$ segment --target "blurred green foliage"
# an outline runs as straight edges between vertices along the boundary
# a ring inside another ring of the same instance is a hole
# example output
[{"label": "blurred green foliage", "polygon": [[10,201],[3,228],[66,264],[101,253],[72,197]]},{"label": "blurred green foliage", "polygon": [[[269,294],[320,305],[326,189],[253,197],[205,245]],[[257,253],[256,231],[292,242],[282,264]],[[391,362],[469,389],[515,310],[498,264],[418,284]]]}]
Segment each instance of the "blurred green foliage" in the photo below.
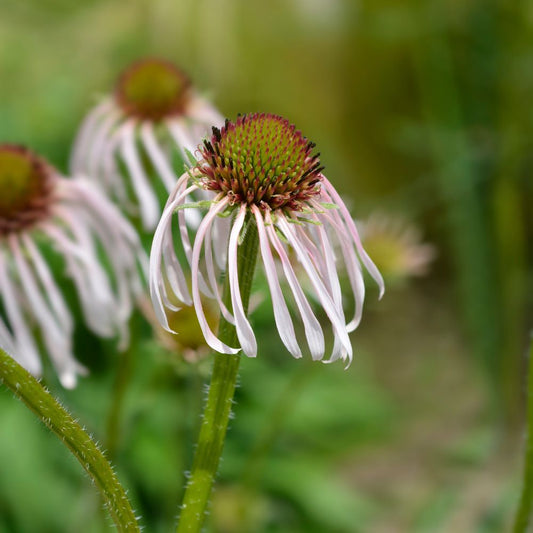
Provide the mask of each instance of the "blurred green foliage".
[{"label": "blurred green foliage", "polygon": [[[61,0],[0,0],[0,140],[28,144],[66,172],[71,140],[82,118],[96,100],[110,91],[118,72],[133,59],[154,54],[176,61],[229,118],[248,111],[269,111],[285,115],[319,145],[327,174],[351,202],[359,218],[376,209],[402,213],[419,224],[440,250],[432,278],[390,291],[379,305],[372,302],[354,339],[357,360],[350,370],[290,360],[276,337],[268,304],[253,316],[262,348],[257,360],[243,360],[241,382],[209,525],[213,531],[331,532],[402,531],[503,531],[515,503],[520,441],[513,428],[521,419],[526,330],[531,324],[532,147],[533,5],[525,0],[404,0],[303,0],[255,2],[240,0],[94,0],[78,3]],[[115,354],[113,344],[99,341],[81,329],[77,332],[77,353],[92,371],[74,392],[61,390],[51,373],[46,374],[49,386],[113,454],[113,461],[149,531],[169,531],[175,521],[198,424],[209,359],[191,365],[160,347],[142,317],[135,317],[135,348],[124,358]],[[95,493],[76,463],[5,390],[0,393],[0,532],[104,531],[111,528]],[[118,400],[118,431],[108,431],[108,418]],[[125,383],[123,400],[117,397],[116,383]]]}]

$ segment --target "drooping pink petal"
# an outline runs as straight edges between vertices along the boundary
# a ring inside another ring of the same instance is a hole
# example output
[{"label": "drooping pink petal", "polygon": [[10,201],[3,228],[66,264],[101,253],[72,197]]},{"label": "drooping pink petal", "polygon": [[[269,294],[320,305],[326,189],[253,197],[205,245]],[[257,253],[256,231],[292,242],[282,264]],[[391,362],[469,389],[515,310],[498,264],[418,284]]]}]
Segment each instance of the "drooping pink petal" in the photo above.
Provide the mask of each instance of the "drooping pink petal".
[{"label": "drooping pink petal", "polygon": [[103,150],[101,157],[102,172],[100,178],[100,180],[105,190],[115,196],[123,209],[130,214],[138,214],[135,206],[129,196],[126,186],[126,182],[117,164],[117,156],[119,148],[122,144],[122,134],[126,124],[123,124],[114,131],[107,142]]},{"label": "drooping pink petal", "polygon": [[140,133],[143,144],[155,168],[159,174],[169,194],[174,189],[177,179],[167,159],[167,158],[159,144],[153,130],[152,122],[146,121],[141,124]]},{"label": "drooping pink petal", "polygon": [[0,316],[0,348],[1,348],[13,357],[14,357],[17,350],[14,337],[13,336]]},{"label": "drooping pink petal", "polygon": [[274,229],[269,213],[267,213],[267,225],[266,230],[270,240],[276,250],[279,257],[288,283],[294,296],[296,304],[302,319],[307,340],[313,360],[319,360],[323,358],[325,349],[324,337],[321,325],[314,314],[308,301],[302,289],[285,250],[281,242]]},{"label": "drooping pink petal", "polygon": [[18,240],[13,234],[8,237],[8,243],[16,264],[22,287],[31,306],[32,313],[37,320],[43,334],[43,340],[49,354],[63,386],[67,388],[75,387],[79,363],[77,363],[72,353],[71,331],[58,321],[49,308],[41,291],[28,265],[22,255]]},{"label": "drooping pink petal", "polygon": [[385,289],[383,277],[373,262],[364,249],[355,224],[351,216],[342,199],[330,182],[324,177],[322,183],[323,183],[327,191],[332,198],[339,209],[354,241],[359,255],[363,263],[371,276],[376,282],[379,288],[379,298],[383,296]]},{"label": "drooping pink petal", "polygon": [[26,369],[35,375],[41,375],[42,367],[36,345],[27,325],[20,306],[20,301],[15,287],[7,271],[7,264],[5,254],[0,250],[0,292],[3,296],[3,301],[9,322],[14,334],[13,341],[14,339],[15,349],[12,354]]},{"label": "drooping pink petal", "polygon": [[[200,123],[204,130],[206,126],[209,127],[213,126],[218,127],[222,127],[226,119],[205,99],[200,96],[195,95],[190,104],[187,110],[187,114],[193,124]],[[205,130],[200,136],[205,136]]]},{"label": "drooping pink petal", "polygon": [[[342,295],[340,283],[337,270],[335,263],[335,258],[333,246],[331,244],[323,225],[319,225],[314,228],[318,235],[320,242],[320,252],[324,259],[325,265],[325,281],[337,310],[338,315],[345,321],[342,300]],[[317,216],[313,216],[313,219],[318,222]]]},{"label": "drooping pink petal", "polygon": [[279,215],[276,224],[278,228],[282,231],[285,237],[296,252],[299,259],[304,268],[327,315],[331,322],[333,327],[337,332],[347,352],[351,353],[352,349],[351,345],[343,318],[337,314],[336,307],[329,294],[327,289],[321,280],[307,253],[299,241],[290,225],[283,215]]},{"label": "drooping pink petal", "polygon": [[149,285],[151,297],[158,320],[167,331],[174,332],[170,329],[164,308],[168,306],[169,301],[166,291],[165,282],[160,275],[163,260],[165,265],[164,273],[174,293],[180,301],[188,305],[192,303],[185,276],[180,264],[174,253],[171,229],[172,219],[175,209],[181,205],[186,197],[196,186],[192,186],[181,190],[180,194],[173,198],[172,202],[165,207],[160,221],[156,229],[152,243],[150,259]]},{"label": "drooping pink petal", "polygon": [[183,119],[170,118],[166,123],[168,129],[175,142],[178,149],[183,157],[184,161],[188,161],[188,156],[186,150],[193,154],[196,148],[196,143],[190,137],[186,129],[183,125]]},{"label": "drooping pink petal", "polygon": [[221,353],[232,354],[238,353],[240,349],[230,347],[218,339],[209,326],[203,310],[199,287],[199,264],[201,251],[207,230],[212,223],[215,217],[226,208],[228,201],[223,200],[213,205],[204,218],[198,229],[192,253],[191,278],[192,276],[192,296],[199,323],[207,343],[213,349]]},{"label": "drooping pink petal", "polygon": [[91,110],[83,122],[74,142],[71,155],[69,167],[73,173],[77,173],[84,168],[83,161],[89,150],[90,142],[101,119],[109,113],[113,108],[113,102],[109,99],[105,99]]},{"label": "drooping pink petal", "polygon": [[241,230],[244,224],[246,213],[246,205],[241,205],[239,212],[235,219],[230,235],[228,250],[228,273],[232,306],[236,324],[236,332],[243,351],[248,357],[255,357],[257,353],[257,345],[254,333],[247,318],[244,309],[240,291],[238,275],[238,242]]},{"label": "drooping pink petal", "polygon": [[292,320],[283,295],[277,274],[276,268],[270,247],[270,243],[266,232],[262,215],[258,207],[254,205],[251,210],[254,213],[258,231],[259,242],[264,268],[272,299],[272,303],[276,325],[281,338],[288,351],[296,358],[300,358],[302,354],[296,338]]},{"label": "drooping pink petal", "polygon": [[214,223],[208,230],[206,233],[205,244],[205,251],[206,271],[208,276],[208,280],[212,291],[223,316],[230,324],[235,325],[235,318],[229,311],[223,301],[220,293],[218,280],[213,259],[212,244],[212,237],[213,229],[217,225]]},{"label": "drooping pink petal", "polygon": [[[179,229],[181,238],[181,243],[190,268],[192,265],[192,248],[189,233],[189,227],[185,213],[185,209],[180,209],[177,213]],[[202,272],[198,270],[199,282],[199,287],[202,293],[209,298],[216,298],[206,282]],[[196,186],[194,190],[198,188]]]},{"label": "drooping pink petal", "polygon": [[135,123],[131,120],[124,130],[122,140],[121,153],[132,180],[132,185],[136,195],[140,209],[140,213],[144,229],[149,230],[154,228],[159,220],[160,210],[159,204],[153,189],[150,185],[143,169],[135,144]]},{"label": "drooping pink petal", "polygon": [[98,126],[94,134],[90,140],[91,144],[87,148],[87,156],[86,163],[75,170],[75,172],[97,177],[104,180],[107,177],[102,175],[100,167],[103,153],[116,128],[120,129],[122,120],[120,113],[114,108],[109,110],[103,121]]},{"label": "drooping pink petal", "polygon": [[317,211],[319,219],[325,224],[329,223],[340,245],[342,252],[355,303],[354,318],[346,325],[349,332],[354,331],[358,326],[362,317],[363,305],[365,297],[365,286],[360,264],[352,245],[353,240],[350,235],[337,210],[335,209],[321,213],[319,213],[322,208],[317,202],[314,206]]},{"label": "drooping pink petal", "polygon": [[53,309],[59,321],[63,323],[68,330],[72,330],[73,325],[72,314],[68,309],[61,293],[46,262],[28,234],[22,233],[21,238],[25,248],[28,252],[41,282],[49,299]]}]

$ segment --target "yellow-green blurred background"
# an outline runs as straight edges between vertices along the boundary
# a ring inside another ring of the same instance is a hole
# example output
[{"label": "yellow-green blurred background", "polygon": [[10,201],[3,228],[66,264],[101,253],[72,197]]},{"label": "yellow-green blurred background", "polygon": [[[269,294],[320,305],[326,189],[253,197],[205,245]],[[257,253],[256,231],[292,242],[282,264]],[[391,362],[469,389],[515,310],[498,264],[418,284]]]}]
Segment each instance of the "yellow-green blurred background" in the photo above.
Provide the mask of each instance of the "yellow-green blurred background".
[{"label": "yellow-green blurred background", "polygon": [[[438,252],[427,277],[391,282],[381,303],[371,288],[363,323],[353,336],[356,359],[350,369],[291,360],[280,348],[268,304],[260,307],[254,317],[261,349],[257,360],[243,360],[241,383],[207,530],[219,532],[498,532],[507,530],[517,502],[520,484],[528,329],[532,324],[532,278],[533,134],[533,2],[526,0],[134,0],[128,1],[0,0],[0,140],[28,144],[65,172],[74,133],[89,108],[111,89],[120,70],[139,57],[158,55],[177,62],[228,118],[242,112],[267,111],[284,115],[318,145],[327,174],[361,220],[376,212],[404,218],[417,226]],[[112,458],[148,531],[169,531],[173,528],[196,433],[209,361],[191,365],[161,348],[140,315],[135,320],[137,344],[126,372],[111,343],[102,343],[80,328],[76,351],[92,372],[72,393],[61,389],[50,374],[47,384],[105,447],[108,443],[110,411],[119,374],[127,377]],[[95,493],[74,459],[4,390],[0,397],[0,532],[99,532],[113,529]]]}]

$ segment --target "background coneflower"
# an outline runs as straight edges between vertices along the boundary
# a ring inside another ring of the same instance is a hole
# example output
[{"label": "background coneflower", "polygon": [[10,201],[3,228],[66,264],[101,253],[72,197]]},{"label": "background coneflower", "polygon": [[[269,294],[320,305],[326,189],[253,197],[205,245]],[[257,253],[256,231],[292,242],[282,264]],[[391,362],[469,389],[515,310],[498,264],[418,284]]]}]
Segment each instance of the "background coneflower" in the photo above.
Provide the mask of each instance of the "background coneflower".
[{"label": "background coneflower", "polygon": [[[76,385],[76,376],[87,371],[75,359],[72,346],[73,316],[62,293],[62,283],[56,279],[41,249],[41,243],[48,243],[63,259],[67,274],[74,282],[84,316],[89,327],[100,336],[109,337],[119,334],[124,346],[128,340],[127,322],[132,310],[134,296],[142,290],[139,268],[145,261],[136,232],[114,207],[91,184],[81,180],[67,180],[44,160],[23,147],[5,144],[0,147],[0,302],[2,306],[0,317],[0,343],[25,367],[35,375],[40,375],[42,368],[38,346],[33,333],[35,325],[39,330],[45,347],[64,387],[71,388]],[[106,267],[102,262],[102,251],[105,257]]]},{"label": "background coneflower", "polygon": [[220,125],[224,120],[211,104],[194,90],[188,77],[171,62],[153,58],[138,61],[125,70],[118,79],[113,95],[106,98],[92,110],[82,124],[73,148],[71,167],[73,173],[86,175],[97,180],[110,195],[123,207],[140,216],[143,226],[147,231],[156,227],[161,211],[161,204],[157,192],[160,183],[166,190],[166,195],[175,187],[176,179],[173,164],[176,151],[183,161],[188,159],[188,152],[193,152],[196,146],[213,125]]},{"label": "background coneflower", "polygon": [[437,254],[436,246],[424,242],[419,228],[400,216],[383,212],[374,212],[366,219],[360,222],[362,242],[371,255],[386,280],[393,283],[402,284],[412,277],[419,277],[427,274],[433,261]]}]

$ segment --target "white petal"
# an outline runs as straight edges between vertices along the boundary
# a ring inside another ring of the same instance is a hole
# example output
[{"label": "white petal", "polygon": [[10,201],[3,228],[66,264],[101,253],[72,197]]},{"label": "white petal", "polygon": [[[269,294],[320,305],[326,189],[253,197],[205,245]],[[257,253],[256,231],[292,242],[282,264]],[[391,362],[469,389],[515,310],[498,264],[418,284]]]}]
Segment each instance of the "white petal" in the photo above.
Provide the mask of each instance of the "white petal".
[{"label": "white petal", "polygon": [[[329,288],[330,294],[337,309],[338,314],[345,322],[342,304],[342,294],[335,261],[334,251],[323,225],[319,225],[314,228],[318,235],[320,242],[321,250],[325,263],[326,276],[325,279]],[[314,220],[319,221],[315,215]]]},{"label": "white petal", "polygon": [[230,324],[235,325],[235,320],[232,314],[231,314],[222,300],[219,288],[219,285],[213,259],[212,248],[212,239],[213,227],[216,227],[215,222],[206,233],[205,242],[205,254],[206,268],[208,279],[211,289],[214,294],[223,316]]},{"label": "white petal", "polygon": [[101,118],[114,108],[110,99],[106,99],[92,109],[84,120],[75,139],[71,153],[70,163],[69,168],[73,174],[86,169],[82,161],[87,157],[89,145],[94,135],[95,130]]},{"label": "white petal", "polygon": [[71,331],[58,321],[49,308],[41,291],[28,265],[22,256],[18,242],[11,235],[9,242],[17,267],[22,287],[26,295],[29,307],[39,324],[42,333],[42,337],[48,353],[63,386],[70,388],[74,387],[76,383],[76,374],[81,365],[76,361],[72,353]]},{"label": "white petal", "polygon": [[227,252],[229,236],[231,228],[231,220],[230,216],[225,218],[220,218],[214,227],[212,232],[213,246],[215,253],[215,259],[220,270],[225,270],[227,261]]},{"label": "white petal", "polygon": [[122,156],[132,179],[132,183],[139,205],[142,222],[145,230],[150,230],[156,227],[160,214],[160,206],[154,191],[150,185],[142,166],[135,144],[135,134],[134,123],[130,122],[124,131],[122,140],[121,151]]},{"label": "white petal", "polygon": [[269,214],[267,214],[267,223],[269,224],[266,229],[270,239],[280,258],[283,269],[288,283],[294,296],[296,304],[303,321],[306,337],[311,353],[313,360],[319,360],[324,357],[325,347],[324,337],[321,325],[314,314],[308,301],[298,281],[286,252],[282,244],[275,231]]},{"label": "white petal", "polygon": [[13,337],[16,347],[12,354],[15,359],[31,373],[38,376],[42,372],[42,367],[39,355],[33,338],[26,324],[26,321],[22,314],[20,299],[7,271],[7,262],[4,254],[0,252],[0,293],[2,294],[5,309],[9,322],[14,334]]},{"label": "white petal", "polygon": [[146,120],[141,126],[140,131],[143,144],[155,168],[159,174],[168,192],[172,191],[176,184],[177,179],[163,151],[158,142],[154,133],[152,124]]},{"label": "white petal", "polygon": [[0,347],[12,357],[15,357],[16,350],[15,341],[11,333],[8,329],[5,323],[3,321],[1,316],[0,319]]},{"label": "white petal", "polygon": [[266,233],[263,219],[258,207],[254,205],[252,208],[256,220],[258,231],[259,241],[264,268],[270,290],[275,320],[278,331],[283,342],[287,349],[294,357],[298,358],[302,356],[300,348],[297,341],[291,317],[284,298],[279,282],[274,261],[270,247],[270,243]]},{"label": "white petal", "polygon": [[[191,118],[194,123],[201,122],[208,126],[222,127],[224,125],[225,119],[208,101],[201,97],[196,95],[192,100],[187,110],[187,115]],[[209,131],[207,131],[200,135],[203,136]]]},{"label": "white petal", "polygon": [[228,346],[219,340],[211,330],[208,324],[203,310],[199,288],[199,264],[201,251],[206,232],[216,216],[226,208],[227,204],[227,200],[223,200],[217,204],[214,204],[204,218],[198,229],[192,253],[192,263],[191,267],[192,285],[192,292],[193,300],[199,323],[207,343],[213,349],[220,353],[233,354],[237,354],[240,350]]},{"label": "white petal", "polygon": [[121,208],[132,214],[137,214],[137,210],[133,201],[130,200],[126,185],[127,180],[123,173],[119,168],[116,160],[119,148],[122,144],[122,138],[124,130],[128,125],[128,122],[118,127],[112,134],[103,148],[101,157],[102,173],[101,180],[106,191],[110,191],[110,194],[114,195],[120,204]]},{"label": "white petal", "polygon": [[379,297],[382,297],[385,289],[383,277],[371,259],[363,248],[358,232],[354,222],[349,212],[340,196],[330,182],[324,177],[323,178],[322,182],[341,212],[345,222],[355,243],[357,250],[362,261],[369,273],[376,282],[379,288]]},{"label": "white petal", "polygon": [[343,345],[350,354],[352,350],[351,345],[343,318],[337,314],[336,307],[307,254],[284,216],[280,214],[277,221],[277,225],[281,230],[289,242],[296,252],[298,257],[304,268],[327,315],[332,323],[334,329],[336,329]]},{"label": "white petal", "polygon": [[71,332],[68,328],[66,324],[58,322],[56,317],[50,310],[29,266],[22,255],[20,245],[16,236],[12,234],[8,238],[8,242],[17,267],[17,272],[21,282],[21,286],[24,291],[33,315],[37,318],[41,325],[45,338],[45,342],[48,335],[53,338],[55,342],[60,342],[62,337],[67,336],[69,337]]},{"label": "white petal", "polygon": [[165,311],[168,301],[166,293],[165,281],[161,275],[162,260],[165,260],[165,274],[172,289],[177,298],[188,305],[192,302],[182,268],[174,253],[171,231],[172,218],[176,207],[180,205],[188,193],[188,189],[183,191],[169,204],[165,208],[154,235],[150,256],[149,284],[151,297],[158,320],[166,330],[173,332],[169,326]]},{"label": "white petal", "polygon": [[67,329],[72,330],[73,324],[72,315],[68,308],[47,264],[30,237],[26,233],[22,233],[22,240],[26,249],[29,253],[38,275],[53,308],[59,320],[64,323]]},{"label": "white petal", "polygon": [[[112,305],[111,291],[104,272],[93,254],[92,244],[83,236],[81,242],[73,241],[64,234],[56,225],[48,224],[43,224],[39,227],[51,238],[54,245],[63,256],[66,262],[68,273],[75,283],[82,308],[85,318],[90,328],[103,337],[110,337],[114,335],[113,324],[113,318],[110,313]],[[79,229],[77,224],[73,227]]]},{"label": "white petal", "polygon": [[194,153],[201,139],[198,139],[196,143],[191,139],[181,121],[174,118],[166,121],[166,124],[185,162],[188,164],[189,158],[186,152]]},{"label": "white petal", "polygon": [[[181,209],[177,212],[178,222],[182,245],[190,268],[192,263],[192,249],[190,241],[186,217],[185,214],[186,209]],[[199,285],[201,292],[209,298],[215,298],[215,296],[209,288],[201,271],[198,271]]]},{"label": "white petal", "polygon": [[236,324],[236,332],[243,351],[248,357],[255,357],[257,353],[257,343],[252,329],[244,311],[239,285],[238,272],[238,243],[240,232],[244,223],[246,212],[246,206],[242,204],[240,210],[234,222],[230,235],[228,250],[228,273],[232,305]]},{"label": "white petal", "polygon": [[96,178],[105,183],[106,181],[106,176],[102,174],[102,155],[113,134],[113,130],[119,125],[122,119],[121,113],[115,109],[110,109],[109,113],[105,117],[103,121],[99,124],[92,137],[91,143],[87,148],[87,153],[86,164],[79,167],[76,171]]},{"label": "white petal", "polygon": [[[362,317],[363,305],[365,297],[365,286],[360,264],[351,243],[353,242],[337,210],[332,210],[319,215],[319,219],[324,223],[329,222],[332,226],[342,250],[347,272],[354,297],[355,304],[354,317],[347,325],[348,332],[354,331],[358,326]],[[318,203],[315,207],[319,209]]]}]

